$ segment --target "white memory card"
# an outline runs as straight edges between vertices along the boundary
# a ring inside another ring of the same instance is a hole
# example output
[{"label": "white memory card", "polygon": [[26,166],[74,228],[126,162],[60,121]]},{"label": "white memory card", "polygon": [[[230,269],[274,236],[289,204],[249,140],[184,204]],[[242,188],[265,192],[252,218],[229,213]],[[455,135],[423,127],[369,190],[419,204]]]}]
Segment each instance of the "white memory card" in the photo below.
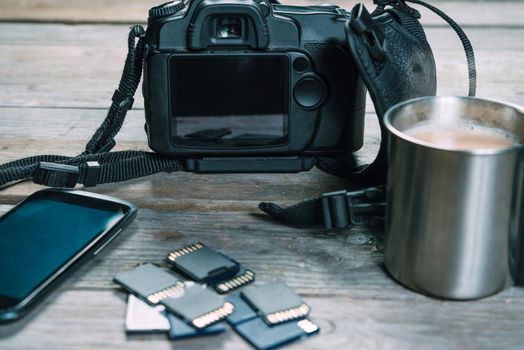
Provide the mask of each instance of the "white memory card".
[{"label": "white memory card", "polygon": [[165,307],[161,305],[153,307],[149,305],[130,293],[128,297],[125,325],[126,332],[130,333],[153,332],[167,332],[170,328],[170,324],[164,313]]}]

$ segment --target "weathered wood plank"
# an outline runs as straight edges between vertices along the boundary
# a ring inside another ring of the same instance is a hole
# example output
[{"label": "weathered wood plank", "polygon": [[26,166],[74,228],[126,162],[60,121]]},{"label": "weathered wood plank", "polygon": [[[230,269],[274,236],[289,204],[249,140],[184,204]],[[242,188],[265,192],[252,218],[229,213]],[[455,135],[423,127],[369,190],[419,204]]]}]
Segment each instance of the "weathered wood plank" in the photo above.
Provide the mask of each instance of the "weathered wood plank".
[{"label": "weathered wood plank", "polygon": [[[321,326],[321,334],[292,345],[288,349],[478,349],[520,349],[524,339],[522,331],[524,304],[517,300],[488,300],[466,303],[452,303],[435,300],[423,300],[419,301],[357,300],[348,296],[327,299],[310,297],[305,299],[312,307],[312,318]],[[67,291],[55,294],[32,315],[18,323],[0,328],[0,345],[4,350],[19,349],[142,349],[146,348],[157,349],[251,349],[248,345],[229,328],[223,335],[170,342],[164,334],[132,336],[126,336],[123,330],[125,310],[125,295],[120,292]]]},{"label": "weathered wood plank", "polygon": [[[135,222],[103,252],[65,282],[65,289],[110,289],[115,287],[111,279],[119,272],[124,271],[143,262],[151,262],[169,268],[164,259],[170,250],[200,241],[230,256],[256,272],[258,283],[279,279],[285,281],[303,295],[328,297],[350,295],[354,299],[430,300],[419,294],[410,292],[390,279],[383,269],[382,244],[373,231],[360,228],[328,233],[321,229],[301,229],[289,228],[253,215],[249,212],[157,210],[141,209]],[[514,288],[490,298],[490,300],[518,299],[524,297],[524,288]],[[0,206],[3,213],[10,206]]]},{"label": "weathered wood plank", "polygon": [[[350,293],[357,298],[383,295],[385,290],[389,291],[388,299],[421,298],[418,294],[411,293],[407,295],[405,290],[388,278],[382,269],[381,262],[380,242],[376,241],[371,232],[356,229],[341,231],[338,235],[325,233],[323,229],[293,229],[269,221],[248,212],[208,211],[150,210],[141,208],[137,218],[133,224],[102,253],[66,282],[67,288],[113,288],[112,278],[119,272],[124,271],[142,262],[151,262],[167,266],[164,259],[171,250],[200,241],[229,255],[257,272],[257,281],[268,281],[281,278],[302,293],[310,295],[344,295]],[[8,206],[0,206],[1,210],[7,210]]]},{"label": "weathered wood plank", "polygon": [[[35,25],[32,36],[24,30],[18,30],[21,25],[13,26],[14,33],[21,33],[15,40],[4,44],[2,39],[11,40],[8,35],[0,34],[0,49],[8,54],[0,56],[0,88],[3,92],[0,96],[0,106],[20,106],[98,108],[107,108],[109,99],[120,78],[121,71],[126,49],[124,43],[126,27],[114,26],[87,26]],[[520,44],[512,47],[511,43],[523,43],[519,39],[524,33],[524,29],[497,31],[481,29],[471,29],[473,45],[477,45],[478,95],[524,104],[524,58]],[[440,29],[430,29],[427,34],[434,45],[439,77],[439,93],[448,95],[455,94],[465,94],[467,87],[467,73],[465,59],[459,42],[451,31]],[[135,107],[139,110],[143,105],[141,93],[137,93]],[[10,25],[3,24],[4,28],[0,33],[11,33]],[[368,102],[368,111],[373,111],[372,104]],[[107,29],[110,34],[106,36],[103,31]],[[87,43],[82,42],[85,36]],[[123,44],[115,45],[115,41]]]},{"label": "weathered wood plank", "polygon": [[[141,23],[147,21],[147,10],[162,1],[143,0],[130,2],[123,0],[116,0],[109,2],[102,0],[92,0],[88,2],[77,0],[68,1],[58,0],[27,0],[23,1],[13,0],[3,0],[0,4],[0,20],[7,21],[32,21],[75,23]],[[452,17],[460,24],[466,25],[495,26],[523,26],[522,17],[524,13],[524,3],[520,1],[507,1],[430,1],[435,5]],[[445,25],[439,17],[417,5],[412,5],[422,11],[424,23],[434,25]],[[284,2],[285,4],[300,5],[310,5],[322,3],[321,1],[313,0],[290,0]],[[338,0],[330,2],[350,10],[357,2],[352,0]],[[369,10],[374,8],[373,2],[368,0],[363,1]]]}]

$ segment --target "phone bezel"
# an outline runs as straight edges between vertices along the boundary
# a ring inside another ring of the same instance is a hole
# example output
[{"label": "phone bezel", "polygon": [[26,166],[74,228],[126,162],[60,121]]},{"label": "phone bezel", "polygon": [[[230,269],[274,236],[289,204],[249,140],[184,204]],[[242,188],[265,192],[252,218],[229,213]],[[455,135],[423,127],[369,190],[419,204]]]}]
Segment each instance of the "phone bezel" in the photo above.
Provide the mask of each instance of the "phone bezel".
[{"label": "phone bezel", "polygon": [[94,252],[98,253],[99,248],[103,249],[106,242],[113,239],[117,235],[135,218],[137,211],[137,207],[133,204],[127,201],[103,195],[82,191],[66,189],[44,189],[34,193],[6,213],[0,217],[0,222],[9,216],[14,214],[21,207],[26,203],[35,199],[44,198],[77,205],[105,209],[121,209],[124,214],[121,219],[111,227],[96,236],[76,254],[68,260],[63,263],[54,273],[46,277],[44,281],[37,286],[24,299],[17,299],[8,297],[0,296],[0,323],[10,322],[18,319],[30,309],[39,300],[55,286],[72,270],[93,255]]}]

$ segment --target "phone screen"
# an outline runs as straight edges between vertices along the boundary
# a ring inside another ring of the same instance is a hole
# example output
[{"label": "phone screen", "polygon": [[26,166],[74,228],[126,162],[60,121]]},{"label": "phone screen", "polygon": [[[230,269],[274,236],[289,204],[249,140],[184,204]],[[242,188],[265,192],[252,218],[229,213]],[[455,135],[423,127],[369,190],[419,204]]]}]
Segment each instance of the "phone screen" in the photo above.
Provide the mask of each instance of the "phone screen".
[{"label": "phone screen", "polygon": [[97,201],[87,201],[73,200],[74,196],[63,196],[54,194],[48,196],[44,195],[31,198],[0,218],[0,297],[5,299],[22,300],[92,242],[100,235],[109,230],[125,215],[121,207],[114,205],[109,205],[104,201],[98,201],[106,205],[96,205]]}]

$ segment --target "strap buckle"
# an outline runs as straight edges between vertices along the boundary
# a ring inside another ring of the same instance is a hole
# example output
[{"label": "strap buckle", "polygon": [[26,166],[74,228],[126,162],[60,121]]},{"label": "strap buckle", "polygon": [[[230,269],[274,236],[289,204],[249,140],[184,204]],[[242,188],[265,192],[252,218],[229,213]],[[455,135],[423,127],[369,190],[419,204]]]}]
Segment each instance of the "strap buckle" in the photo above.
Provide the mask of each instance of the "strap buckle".
[{"label": "strap buckle", "polygon": [[322,207],[325,229],[340,228],[346,228],[354,225],[369,224],[384,216],[386,204],[385,201],[385,192],[384,188],[378,187],[374,187],[351,192],[343,191],[332,192],[323,194],[322,199]]},{"label": "strap buckle", "polygon": [[91,161],[80,167],[71,165],[47,162],[40,162],[32,175],[33,182],[37,184],[52,187],[57,187],[74,188],[83,177],[83,185],[86,187],[93,187],[98,184],[99,176],[101,171],[100,164],[96,161]]},{"label": "strap buckle", "polygon": [[59,187],[74,188],[78,181],[80,174],[79,168],[76,166],[54,163],[46,162],[40,162],[32,175],[33,182],[40,185],[55,187]]},{"label": "strap buckle", "polygon": [[384,35],[381,30],[376,24],[363,4],[358,4],[352,9],[351,14],[350,25],[353,30],[362,37],[363,41],[367,48],[370,55],[377,61],[383,61],[386,57],[386,51],[384,43]]}]

